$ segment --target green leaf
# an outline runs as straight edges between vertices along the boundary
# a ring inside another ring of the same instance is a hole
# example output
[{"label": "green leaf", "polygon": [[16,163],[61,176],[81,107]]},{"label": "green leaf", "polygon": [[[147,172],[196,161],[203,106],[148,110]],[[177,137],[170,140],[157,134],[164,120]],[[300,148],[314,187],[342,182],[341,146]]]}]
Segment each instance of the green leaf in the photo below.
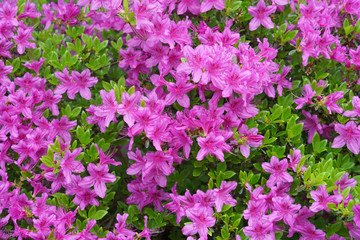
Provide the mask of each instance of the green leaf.
[{"label": "green leaf", "polygon": [[199,176],[202,172],[202,168],[195,168],[193,171],[193,176],[195,177]]},{"label": "green leaf", "polygon": [[327,144],[327,140],[322,140],[321,142],[320,137],[318,133],[315,133],[314,138],[313,136],[312,143],[313,151],[317,154],[322,152],[326,150],[327,148],[326,149]]},{"label": "green leaf", "polygon": [[75,118],[80,114],[82,107],[77,107],[73,109],[71,115],[72,118]]},{"label": "green leaf", "polygon": [[40,158],[41,162],[45,164],[43,165],[49,166],[47,167],[55,168],[56,166],[53,159],[51,159],[47,156],[44,156]]},{"label": "green leaf", "polygon": [[352,36],[354,36],[360,33],[360,18],[359,18],[356,23],[354,27],[354,35]]},{"label": "green leaf", "polygon": [[109,211],[103,210],[98,210],[95,214],[93,218],[93,219],[98,220],[102,219],[108,212]]},{"label": "green leaf", "polygon": [[228,179],[232,177],[236,174],[234,171],[225,171],[224,174],[224,179]]},{"label": "green leaf", "polygon": [[292,30],[294,31],[290,31],[286,33],[284,38],[284,42],[286,42],[290,41],[295,38],[298,33],[298,30]]},{"label": "green leaf", "polygon": [[90,219],[94,219],[94,217],[96,213],[96,207],[93,205],[88,212],[88,216]]},{"label": "green leaf", "polygon": [[132,95],[135,91],[135,87],[133,86],[129,89],[127,90],[129,91],[127,91],[129,95]]},{"label": "green leaf", "polygon": [[260,179],[261,175],[260,173],[258,174],[256,174],[252,176],[250,181],[249,184],[252,185],[256,184]]}]

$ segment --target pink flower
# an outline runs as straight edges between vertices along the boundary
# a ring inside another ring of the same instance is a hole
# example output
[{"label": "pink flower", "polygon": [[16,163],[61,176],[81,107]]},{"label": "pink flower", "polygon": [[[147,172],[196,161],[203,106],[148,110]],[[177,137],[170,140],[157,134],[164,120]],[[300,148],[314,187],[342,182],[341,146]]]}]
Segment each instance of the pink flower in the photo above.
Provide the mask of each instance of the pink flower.
[{"label": "pink flower", "polygon": [[270,164],[266,162],[262,164],[263,169],[267,172],[271,173],[271,174],[267,182],[267,187],[272,188],[276,184],[285,183],[289,183],[293,182],[293,178],[290,174],[285,171],[288,167],[288,163],[286,158],[280,161],[277,157],[273,156],[270,160]]},{"label": "pink flower", "polygon": [[225,6],[224,0],[204,0],[201,4],[201,11],[202,13],[211,10],[213,7],[218,10],[222,10],[226,7]]},{"label": "pink flower", "polygon": [[354,108],[354,110],[350,111],[345,111],[343,115],[347,117],[360,117],[360,98],[358,96],[354,96],[352,99],[352,105]]},{"label": "pink flower", "polygon": [[360,129],[359,129],[354,121],[349,121],[344,125],[337,123],[335,125],[335,131],[341,135],[337,136],[334,140],[332,146],[332,148],[340,148],[344,146],[346,144],[348,149],[353,153],[355,154],[359,154],[360,150],[360,142],[359,144],[360,138]]},{"label": "pink flower", "polygon": [[207,239],[208,231],[208,227],[211,227],[215,225],[216,219],[212,216],[213,212],[211,208],[199,207],[196,207],[186,210],[186,215],[192,222],[193,223],[184,226],[182,230],[183,234],[186,235],[193,235],[197,233],[199,233],[200,238],[203,239]]},{"label": "pink flower", "polygon": [[234,206],[238,203],[237,202],[229,193],[235,189],[237,185],[237,184],[235,181],[231,182],[222,181],[220,188],[221,189],[214,189],[213,194],[214,192],[215,198],[215,204],[217,211],[217,212],[221,212],[224,203],[225,204],[229,204],[233,206]]},{"label": "pink flower", "polygon": [[147,153],[146,156],[147,161],[146,162],[142,172],[143,176],[142,178],[144,182],[150,182],[153,178],[157,184],[162,187],[164,187],[167,185],[167,181],[166,176],[169,176],[174,170],[173,165],[172,167],[173,161],[172,157],[159,151],[155,153]]},{"label": "pink flower", "polygon": [[90,175],[83,178],[82,183],[81,181],[79,185],[84,188],[89,188],[93,186],[94,186],[94,190],[97,195],[101,198],[105,198],[106,188],[106,184],[104,183],[111,183],[115,181],[117,177],[112,174],[108,173],[109,169],[108,165],[106,164],[101,165],[97,166],[95,164],[91,163],[87,166],[87,169]]},{"label": "pink flower", "polygon": [[269,15],[275,12],[276,10],[276,5],[266,6],[264,0],[260,0],[255,8],[255,6],[250,6],[248,9],[248,13],[254,17],[250,22],[249,28],[250,32],[255,30],[261,25],[268,29],[274,28],[274,25]]},{"label": "pink flower", "polygon": [[293,101],[297,104],[299,105],[294,109],[301,109],[304,105],[305,103],[310,104],[312,104],[311,98],[315,96],[316,95],[316,91],[313,91],[313,90],[310,84],[306,84],[304,87],[304,91],[302,93],[304,97],[298,98]]},{"label": "pink flower", "polygon": [[327,192],[325,184],[324,185],[318,186],[318,190],[316,191],[314,191],[314,190],[310,192],[311,198],[315,200],[315,202],[313,202],[309,209],[314,212],[318,212],[322,210],[324,210],[328,212],[330,211],[327,206],[328,203],[336,203],[336,204],[342,201],[343,198],[341,194],[333,195],[334,196],[329,196],[328,192]]},{"label": "pink flower", "polygon": [[97,194],[92,190],[87,188],[83,188],[83,190],[76,193],[76,195],[74,199],[73,198],[73,203],[80,206],[80,209],[83,210],[87,207],[86,206],[90,204],[91,205],[99,206],[99,203],[97,199],[95,198]]},{"label": "pink flower", "polygon": [[84,171],[85,169],[83,165],[80,161],[75,160],[76,157],[80,154],[82,149],[81,148],[77,148],[72,152],[68,149],[65,153],[63,158],[62,158],[60,162],[60,166],[63,171],[66,182],[66,183],[70,183],[71,179],[71,176],[72,172],[76,173],[80,173]]},{"label": "pink flower", "polygon": [[325,100],[324,104],[326,105],[330,115],[332,112],[330,111],[333,111],[337,113],[342,113],[343,111],[343,109],[335,103],[340,99],[344,97],[343,96],[344,92],[342,91],[338,92],[335,92],[325,97],[326,100]]},{"label": "pink flower", "polygon": [[89,88],[90,87],[95,86],[98,81],[99,80],[95,77],[90,77],[91,73],[89,69],[85,69],[80,73],[76,71],[72,71],[72,76],[75,82],[68,91],[72,94],[74,94],[80,91],[80,94],[84,99],[89,100],[91,99],[91,92]]},{"label": "pink flower", "polygon": [[177,14],[179,15],[183,14],[187,11],[189,11],[193,14],[196,15],[200,14],[200,0],[181,0],[177,7]]},{"label": "pink flower", "polygon": [[167,88],[169,92],[169,94],[167,95],[165,100],[167,105],[171,105],[172,104],[176,101],[183,107],[185,108],[189,108],[190,104],[190,100],[187,94],[186,93],[193,89],[194,85],[188,82],[189,79],[182,74],[177,77],[176,78],[176,83],[170,82],[167,83]]},{"label": "pink flower", "polygon": [[264,136],[256,134],[258,133],[258,129],[256,128],[254,128],[248,129],[247,125],[243,124],[239,129],[240,138],[239,142],[240,140],[242,144],[240,147],[240,150],[243,156],[247,158],[249,157],[250,153],[250,147],[259,147],[262,143],[263,138],[264,140]]},{"label": "pink flower", "polygon": [[36,48],[36,44],[33,42],[29,42],[29,40],[35,41],[35,39],[31,36],[33,29],[34,28],[28,27],[27,27],[21,22],[17,30],[17,35],[13,37],[16,44],[17,42],[17,50],[19,54],[23,54],[25,52],[25,48],[34,49]]},{"label": "pink flower", "polygon": [[309,112],[302,110],[302,114],[307,118],[304,120],[299,121],[299,123],[304,123],[303,130],[308,130],[308,140],[307,140],[309,144],[312,143],[312,140],[316,132],[320,135],[321,134],[323,133],[322,127],[320,123],[317,115],[311,115]]},{"label": "pink flower", "polygon": [[41,57],[40,60],[41,61],[32,61],[31,63],[28,61],[26,61],[23,65],[29,69],[34,70],[38,76],[39,74],[39,70],[41,66],[42,66],[46,59]]},{"label": "pink flower", "polygon": [[198,161],[204,160],[203,159],[206,155],[211,154],[215,155],[219,160],[223,162],[224,160],[224,156],[222,148],[223,145],[228,146],[225,142],[225,140],[223,136],[219,135],[215,135],[215,134],[216,133],[212,132],[205,137],[206,138],[200,137],[197,138],[198,143],[201,148],[198,153],[196,157]]}]

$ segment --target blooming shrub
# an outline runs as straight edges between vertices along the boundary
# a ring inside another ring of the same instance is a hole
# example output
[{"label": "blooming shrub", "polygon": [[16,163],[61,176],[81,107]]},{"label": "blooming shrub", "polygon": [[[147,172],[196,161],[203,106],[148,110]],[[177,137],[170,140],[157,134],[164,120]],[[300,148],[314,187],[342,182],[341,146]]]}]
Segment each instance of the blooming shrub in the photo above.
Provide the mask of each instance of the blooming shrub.
[{"label": "blooming shrub", "polygon": [[360,239],[360,190],[359,183],[360,121],[360,1],[270,0],[251,1],[227,0],[108,0],[48,1],[2,0],[0,6],[0,239],[202,239],[332,239]]}]

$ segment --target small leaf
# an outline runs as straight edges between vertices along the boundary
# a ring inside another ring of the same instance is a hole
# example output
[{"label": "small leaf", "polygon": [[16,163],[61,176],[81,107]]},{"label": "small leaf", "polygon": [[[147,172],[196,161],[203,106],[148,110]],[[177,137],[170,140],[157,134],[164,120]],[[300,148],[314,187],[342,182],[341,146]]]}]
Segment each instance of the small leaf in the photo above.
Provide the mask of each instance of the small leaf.
[{"label": "small leaf", "polygon": [[103,210],[98,210],[93,217],[93,219],[98,220],[102,219],[108,212],[109,211]]}]

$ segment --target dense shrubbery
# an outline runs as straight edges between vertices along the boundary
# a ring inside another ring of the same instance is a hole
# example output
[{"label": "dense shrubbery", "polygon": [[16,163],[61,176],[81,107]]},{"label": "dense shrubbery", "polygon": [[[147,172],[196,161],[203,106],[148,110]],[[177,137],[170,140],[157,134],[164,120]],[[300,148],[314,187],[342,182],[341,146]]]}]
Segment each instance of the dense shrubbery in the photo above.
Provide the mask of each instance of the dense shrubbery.
[{"label": "dense shrubbery", "polygon": [[244,1],[232,0],[141,0],[130,1],[110,0],[48,1],[2,0],[0,7],[0,239],[241,239],[360,239],[360,190],[359,183],[360,119],[360,19],[360,0],[335,0],[331,1],[299,0]]}]

